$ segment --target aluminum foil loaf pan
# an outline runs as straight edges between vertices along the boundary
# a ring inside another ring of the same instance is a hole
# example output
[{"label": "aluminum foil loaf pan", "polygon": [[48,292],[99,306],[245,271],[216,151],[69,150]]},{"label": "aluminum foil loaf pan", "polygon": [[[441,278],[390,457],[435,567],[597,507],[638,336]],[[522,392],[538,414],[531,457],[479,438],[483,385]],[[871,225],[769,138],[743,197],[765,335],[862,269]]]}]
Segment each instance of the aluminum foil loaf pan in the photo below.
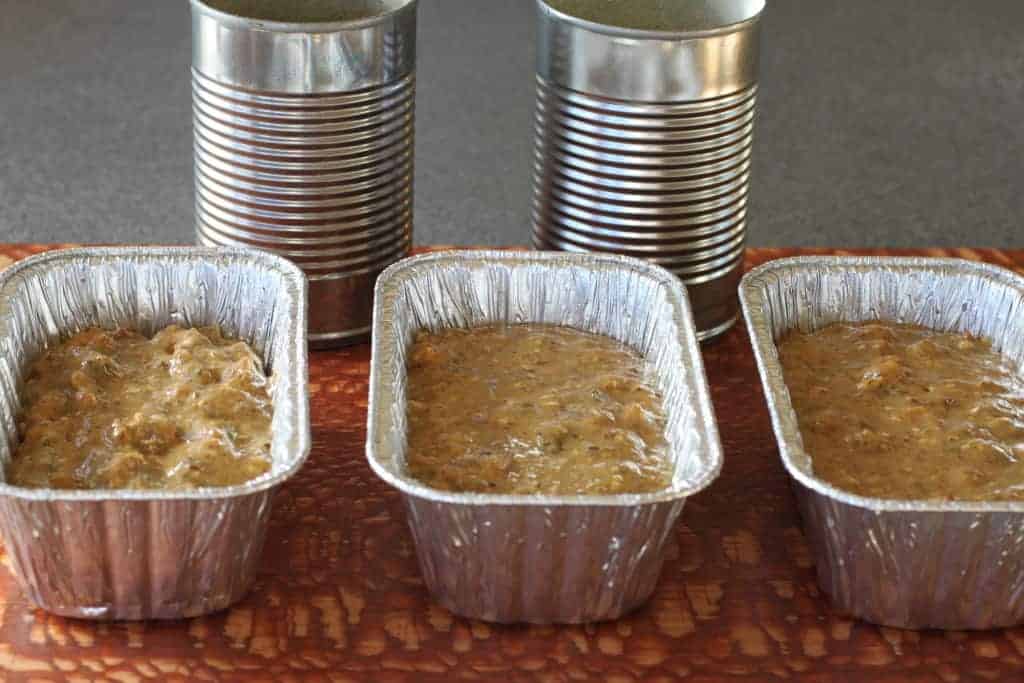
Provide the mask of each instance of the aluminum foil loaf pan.
[{"label": "aluminum foil loaf pan", "polygon": [[256,251],[197,248],[85,248],[46,253],[21,262],[0,273],[0,460],[6,466],[18,444],[16,417],[20,408],[19,391],[29,362],[50,344],[90,326],[129,327],[149,335],[172,323],[189,327],[214,324],[249,343],[263,359],[270,377],[273,402],[271,471],[245,485],[184,491],[25,489],[0,482],[0,530],[11,569],[27,596],[42,609],[61,615],[97,619],[181,618],[220,610],[241,598],[252,582],[263,543],[274,490],[300,468],[310,448],[307,384],[305,277],[297,267],[282,258]]},{"label": "aluminum foil loaf pan", "polygon": [[[368,425],[367,457],[376,474],[402,493],[424,580],[436,600],[459,615],[499,622],[582,622],[613,619],[643,604],[655,588],[668,538],[687,498],[712,483],[721,468],[722,454],[691,312],[683,285],[667,271],[639,260],[611,255],[479,251],[430,254],[400,262],[383,273],[376,287]],[[674,463],[674,478],[668,490],[650,494],[593,496],[499,495],[437,491],[411,479],[406,472],[406,354],[417,330],[524,322],[558,324],[610,336],[634,347],[648,359],[652,379],[664,396],[670,457]]]},{"label": "aluminum foil loaf pan", "polygon": [[819,584],[837,609],[873,623],[904,628],[981,629],[1024,623],[1024,503],[998,503],[891,500],[863,497],[840,490],[815,476],[812,460],[805,450],[777,353],[776,342],[788,330],[812,331],[834,322],[856,322],[874,319],[922,325],[936,330],[966,332],[990,339],[997,349],[1021,367],[1024,355],[1024,279],[998,267],[953,259],[833,257],[803,257],[773,261],[750,272],[742,281],[740,293],[783,462],[792,479],[805,530],[814,553]]}]

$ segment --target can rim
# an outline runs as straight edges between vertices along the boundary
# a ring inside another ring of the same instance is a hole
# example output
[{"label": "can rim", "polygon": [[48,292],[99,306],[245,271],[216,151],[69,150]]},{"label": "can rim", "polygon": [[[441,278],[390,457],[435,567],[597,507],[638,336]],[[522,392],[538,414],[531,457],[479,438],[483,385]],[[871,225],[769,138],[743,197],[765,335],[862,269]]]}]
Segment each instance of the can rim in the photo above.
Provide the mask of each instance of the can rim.
[{"label": "can rim", "polygon": [[742,31],[758,23],[766,7],[766,0],[754,0],[755,11],[746,19],[712,28],[693,30],[667,30],[624,28],[581,18],[557,9],[548,4],[548,0],[536,0],[539,11],[547,14],[562,22],[590,31],[610,36],[637,39],[666,40],[684,40],[720,36]]},{"label": "can rim", "polygon": [[382,23],[397,14],[417,5],[418,0],[395,0],[398,5],[388,10],[362,19],[304,22],[290,22],[256,19],[214,8],[205,0],[189,0],[192,10],[211,17],[224,25],[259,30],[287,33],[301,33],[320,34],[367,28]]}]

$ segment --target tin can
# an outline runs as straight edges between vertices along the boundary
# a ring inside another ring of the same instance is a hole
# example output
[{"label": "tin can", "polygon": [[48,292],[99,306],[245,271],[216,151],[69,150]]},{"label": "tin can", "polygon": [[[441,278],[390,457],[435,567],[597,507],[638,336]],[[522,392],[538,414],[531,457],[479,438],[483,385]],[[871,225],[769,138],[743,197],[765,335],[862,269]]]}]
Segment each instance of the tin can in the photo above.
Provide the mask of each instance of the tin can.
[{"label": "tin can", "polygon": [[688,287],[700,338],[709,339],[728,330],[738,318],[737,285],[741,273],[746,234],[751,152],[756,111],[760,16],[764,0],[538,0],[539,33],[532,214],[534,247],[541,249],[611,252],[650,259],[677,275]]},{"label": "tin can", "polygon": [[315,3],[250,0],[192,0],[192,77],[196,230],[200,244],[264,249],[292,259],[309,278],[310,314],[309,343],[314,347],[330,347],[364,340],[369,333],[373,286],[377,273],[409,253],[412,239],[416,0],[331,0]]}]

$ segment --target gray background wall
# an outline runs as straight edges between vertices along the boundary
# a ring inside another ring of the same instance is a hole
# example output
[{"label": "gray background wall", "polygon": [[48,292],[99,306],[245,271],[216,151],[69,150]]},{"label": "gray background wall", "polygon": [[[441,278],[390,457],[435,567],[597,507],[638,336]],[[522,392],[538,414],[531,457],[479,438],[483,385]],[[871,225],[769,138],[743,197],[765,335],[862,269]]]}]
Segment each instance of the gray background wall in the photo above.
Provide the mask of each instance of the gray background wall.
[{"label": "gray background wall", "polygon": [[[752,188],[750,242],[760,245],[923,246],[1024,246],[1022,181],[1024,177],[1024,4],[1018,0],[770,0],[765,22],[761,108]],[[186,0],[0,0],[0,240],[13,241],[192,242],[191,203],[188,7]],[[534,31],[531,0],[420,0],[416,229],[418,243],[506,244],[526,242]]]}]

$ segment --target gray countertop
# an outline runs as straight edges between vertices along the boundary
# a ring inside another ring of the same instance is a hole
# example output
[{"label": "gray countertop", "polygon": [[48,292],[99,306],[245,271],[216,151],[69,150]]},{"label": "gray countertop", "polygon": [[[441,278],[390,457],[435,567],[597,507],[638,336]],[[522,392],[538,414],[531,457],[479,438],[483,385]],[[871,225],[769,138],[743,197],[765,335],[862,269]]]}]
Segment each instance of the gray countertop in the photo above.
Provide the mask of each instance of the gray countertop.
[{"label": "gray countertop", "polygon": [[[755,245],[880,246],[1024,246],[1019,219],[1024,207],[1024,42],[1024,2],[1003,0],[970,3],[959,0],[770,0],[764,24],[761,95],[751,203],[750,242]],[[192,213],[188,6],[186,0],[135,2],[120,0],[0,0],[0,74],[0,241],[192,242]],[[534,36],[533,4],[528,0],[421,0],[418,75],[416,228],[417,243],[507,244],[527,242]]]}]

